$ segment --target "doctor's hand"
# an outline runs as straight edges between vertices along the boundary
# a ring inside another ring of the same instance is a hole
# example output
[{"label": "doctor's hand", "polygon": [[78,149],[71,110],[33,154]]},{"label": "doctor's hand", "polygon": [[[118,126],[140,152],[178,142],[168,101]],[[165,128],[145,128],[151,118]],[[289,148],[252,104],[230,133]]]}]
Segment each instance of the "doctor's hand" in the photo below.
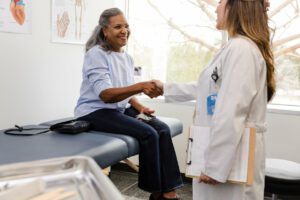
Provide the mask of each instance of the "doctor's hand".
[{"label": "doctor's hand", "polygon": [[202,182],[206,184],[215,185],[219,183],[219,182],[212,178],[202,173],[201,174],[199,179],[199,183],[203,183]]},{"label": "doctor's hand", "polygon": [[163,90],[163,82],[159,81],[161,80],[154,80],[156,79],[152,80],[152,81],[156,86],[157,87],[162,91],[162,95],[164,91]]}]

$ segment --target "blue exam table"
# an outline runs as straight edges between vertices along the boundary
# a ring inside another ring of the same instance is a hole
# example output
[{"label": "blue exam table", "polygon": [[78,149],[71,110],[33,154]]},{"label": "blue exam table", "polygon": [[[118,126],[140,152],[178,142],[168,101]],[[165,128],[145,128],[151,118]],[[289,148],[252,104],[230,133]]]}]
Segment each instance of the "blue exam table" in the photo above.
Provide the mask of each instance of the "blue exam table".
[{"label": "blue exam table", "polygon": [[[4,130],[0,130],[0,165],[5,164],[29,161],[51,158],[78,155],[83,155],[92,157],[103,169],[119,162],[120,161],[135,155],[139,153],[139,146],[137,140],[129,136],[117,134],[93,131],[85,132],[75,135],[62,134],[51,131],[37,135],[31,136],[21,136],[9,135],[3,134]],[[182,133],[182,124],[179,120],[172,118],[158,117],[170,127],[172,137]],[[33,125],[33,127],[48,127],[53,124],[63,121],[69,120],[70,118],[41,123],[40,125]]]}]

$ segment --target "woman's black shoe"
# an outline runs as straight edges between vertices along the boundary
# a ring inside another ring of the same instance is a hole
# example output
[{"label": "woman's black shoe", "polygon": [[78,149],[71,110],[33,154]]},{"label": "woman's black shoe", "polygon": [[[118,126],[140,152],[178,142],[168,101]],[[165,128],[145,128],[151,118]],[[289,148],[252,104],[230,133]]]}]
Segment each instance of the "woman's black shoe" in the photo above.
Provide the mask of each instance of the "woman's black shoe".
[{"label": "woman's black shoe", "polygon": [[153,194],[151,194],[149,198],[149,200],[156,200],[156,197],[155,199]]},{"label": "woman's black shoe", "polygon": [[166,198],[161,194],[158,198],[157,200],[182,200],[178,197],[174,198]]}]

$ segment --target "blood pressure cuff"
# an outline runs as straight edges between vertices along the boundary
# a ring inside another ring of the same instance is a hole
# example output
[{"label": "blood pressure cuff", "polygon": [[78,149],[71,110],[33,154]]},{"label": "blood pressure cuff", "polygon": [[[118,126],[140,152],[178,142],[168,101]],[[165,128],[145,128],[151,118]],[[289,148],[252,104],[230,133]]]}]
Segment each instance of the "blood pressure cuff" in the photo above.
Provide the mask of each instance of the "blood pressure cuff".
[{"label": "blood pressure cuff", "polygon": [[61,133],[71,134],[75,134],[83,132],[88,131],[90,127],[90,122],[81,120],[72,120],[68,121],[55,124],[50,126],[50,130],[53,131]]},{"label": "blood pressure cuff", "polygon": [[52,131],[60,133],[71,134],[77,134],[83,132],[88,131],[90,127],[90,123],[86,121],[78,120],[70,120],[64,122],[58,123],[50,126],[38,125],[31,125],[21,126],[15,125],[15,128],[8,129],[4,131],[5,134],[12,135],[27,136],[31,136],[40,134],[45,133],[49,131]]}]

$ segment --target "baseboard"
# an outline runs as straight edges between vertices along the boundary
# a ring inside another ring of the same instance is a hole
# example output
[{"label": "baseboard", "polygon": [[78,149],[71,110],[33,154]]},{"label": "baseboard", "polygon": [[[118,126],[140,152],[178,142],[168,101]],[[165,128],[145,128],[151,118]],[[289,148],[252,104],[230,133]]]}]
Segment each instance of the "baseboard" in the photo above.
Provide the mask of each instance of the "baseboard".
[{"label": "baseboard", "polygon": [[[121,163],[114,164],[116,165],[111,166],[111,170],[115,170],[127,172],[136,173],[138,173],[130,167],[125,163],[119,162]],[[184,183],[188,183],[191,184],[192,182],[192,178],[186,177],[184,173],[181,173],[182,178]]]}]

